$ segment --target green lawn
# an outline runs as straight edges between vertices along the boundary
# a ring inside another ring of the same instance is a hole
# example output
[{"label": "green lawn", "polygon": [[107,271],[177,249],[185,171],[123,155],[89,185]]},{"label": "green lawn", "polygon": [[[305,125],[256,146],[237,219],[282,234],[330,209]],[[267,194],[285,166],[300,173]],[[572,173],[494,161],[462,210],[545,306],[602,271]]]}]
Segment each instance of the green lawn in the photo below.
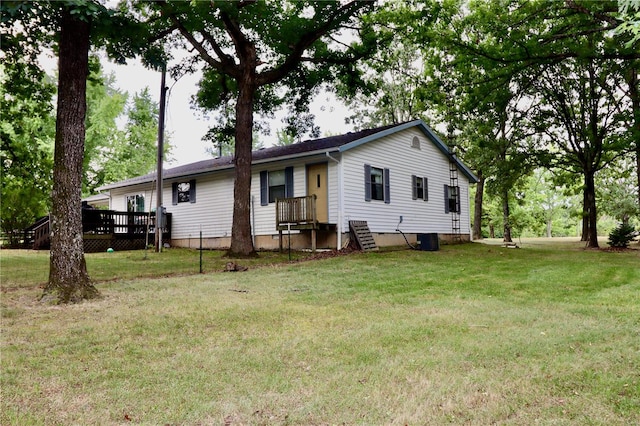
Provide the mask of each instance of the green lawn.
[{"label": "green lawn", "polygon": [[[185,275],[185,271],[162,270],[160,275],[179,274],[165,278],[126,278],[147,274],[121,271],[126,262],[170,264],[173,256],[198,256],[197,252],[169,251],[156,260],[139,260],[142,253],[87,256],[90,272],[109,268],[126,277],[118,280],[107,274],[97,285],[104,298],[73,306],[44,306],[36,301],[41,291],[35,284],[25,278],[5,278],[18,256],[2,251],[2,391],[1,424],[80,424],[281,425],[360,424],[364,425],[495,424],[627,425],[640,423],[640,250],[618,253],[580,249],[577,244],[527,244],[517,250],[482,244],[443,247],[438,253],[401,250],[352,255],[290,264],[276,254],[262,254],[266,265],[244,272]],[[225,263],[216,253],[207,253],[212,272]],[[30,269],[46,268],[46,256],[34,260]]]}]

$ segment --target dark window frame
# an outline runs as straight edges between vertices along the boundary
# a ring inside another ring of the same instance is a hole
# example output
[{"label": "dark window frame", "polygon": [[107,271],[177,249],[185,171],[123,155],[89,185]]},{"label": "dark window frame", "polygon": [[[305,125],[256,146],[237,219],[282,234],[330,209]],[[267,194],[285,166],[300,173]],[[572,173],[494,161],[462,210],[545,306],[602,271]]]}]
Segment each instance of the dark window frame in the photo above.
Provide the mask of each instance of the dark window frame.
[{"label": "dark window frame", "polygon": [[456,186],[444,185],[445,198],[444,202],[445,206],[445,213],[460,213],[460,187]]},{"label": "dark window frame", "polygon": [[412,199],[415,200],[420,199],[424,201],[428,201],[428,178],[415,175],[411,175],[412,195]]},{"label": "dark window frame", "polygon": [[[294,167],[285,167],[287,168],[270,171],[260,171],[260,191],[261,205],[264,206],[274,203],[279,198],[289,198],[293,197],[294,188],[293,175]],[[272,185],[270,175],[282,172],[284,172],[284,185],[281,184],[277,185]]]},{"label": "dark window frame", "polygon": [[[172,205],[185,204],[187,203],[192,204],[196,203],[196,179],[192,179],[187,181],[177,181],[172,183]],[[185,185],[188,185],[188,188],[185,188]]]},{"label": "dark window frame", "polygon": [[[364,164],[365,190],[365,201],[384,201],[385,204],[390,204],[390,170],[387,168],[374,167],[368,164]],[[374,176],[381,176],[381,181],[375,181]]]}]

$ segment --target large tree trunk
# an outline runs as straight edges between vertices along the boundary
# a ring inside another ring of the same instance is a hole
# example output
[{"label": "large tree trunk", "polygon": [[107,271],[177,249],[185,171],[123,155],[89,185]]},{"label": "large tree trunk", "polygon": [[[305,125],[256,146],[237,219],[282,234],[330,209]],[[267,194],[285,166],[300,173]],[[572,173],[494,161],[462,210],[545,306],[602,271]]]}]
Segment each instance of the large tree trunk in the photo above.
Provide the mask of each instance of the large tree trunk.
[{"label": "large tree trunk", "polygon": [[503,241],[506,242],[512,242],[511,228],[510,217],[510,212],[508,191],[505,190],[503,194],[502,200],[503,206],[503,224],[504,222],[503,230],[504,228]]},{"label": "large tree trunk", "polygon": [[256,56],[255,49],[251,46],[245,46],[245,67],[241,78],[238,82],[239,90],[236,107],[235,146],[235,158],[234,207],[230,250],[226,253],[230,256],[252,257],[256,255],[251,233],[251,173],[254,99],[257,91],[255,70]]},{"label": "large tree trunk", "polygon": [[589,228],[589,222],[588,217],[589,217],[587,196],[586,189],[587,188],[583,188],[583,193],[582,216],[582,220],[581,241],[588,242]]},{"label": "large tree trunk", "polygon": [[84,151],[86,102],[86,81],[88,74],[88,60],[90,24],[71,14],[69,8],[64,8],[62,13],[59,49],[59,75],[52,200],[51,221],[51,247],[49,280],[42,297],[43,301],[62,303],[73,303],[99,296],[98,290],[92,285],[87,272],[83,248],[83,236],[81,202],[82,168]]},{"label": "large tree trunk", "polygon": [[586,238],[588,248],[598,248],[597,222],[596,199],[594,173],[591,171],[585,171],[585,177],[584,196],[585,204],[584,209],[587,215],[584,219],[588,224]]},{"label": "large tree trunk", "polygon": [[484,187],[485,179],[481,171],[478,174],[479,181],[476,186],[476,191],[474,201],[474,220],[472,234],[472,240],[482,240],[482,223],[483,203],[483,199]]}]

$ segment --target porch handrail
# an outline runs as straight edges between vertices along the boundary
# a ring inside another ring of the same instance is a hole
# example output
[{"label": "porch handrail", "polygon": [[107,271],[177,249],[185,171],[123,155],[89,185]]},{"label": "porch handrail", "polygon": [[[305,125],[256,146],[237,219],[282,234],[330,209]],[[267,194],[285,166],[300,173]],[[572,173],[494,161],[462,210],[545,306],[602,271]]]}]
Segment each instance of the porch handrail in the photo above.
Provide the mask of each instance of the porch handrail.
[{"label": "porch handrail", "polygon": [[304,224],[317,224],[316,201],[317,197],[314,193],[313,195],[280,199],[276,199],[276,227],[286,224],[293,224],[297,225]]}]

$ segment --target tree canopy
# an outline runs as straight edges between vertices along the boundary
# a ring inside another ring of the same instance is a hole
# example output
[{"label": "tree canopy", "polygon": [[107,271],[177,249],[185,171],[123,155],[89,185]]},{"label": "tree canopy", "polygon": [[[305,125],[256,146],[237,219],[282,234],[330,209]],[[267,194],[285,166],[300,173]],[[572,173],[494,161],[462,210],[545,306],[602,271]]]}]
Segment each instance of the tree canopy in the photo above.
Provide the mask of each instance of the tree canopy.
[{"label": "tree canopy", "polygon": [[[310,100],[322,84],[331,83],[337,79],[354,88],[359,80],[357,60],[372,53],[377,43],[373,25],[364,19],[364,15],[375,7],[375,3],[367,1],[285,1],[273,3],[259,0],[232,2],[200,2],[192,3],[164,1],[154,3],[138,2],[138,8],[145,13],[151,31],[157,34],[172,33],[167,37],[172,46],[187,48],[196,54],[182,63],[174,72],[188,71],[195,66],[204,66],[204,76],[201,82],[198,103],[202,108],[213,109],[224,108],[228,120],[220,124],[229,136],[232,132],[235,141],[234,162],[235,167],[234,208],[230,254],[251,256],[255,254],[251,236],[250,211],[251,149],[256,114],[269,114],[282,105],[288,105],[294,116],[305,115]],[[310,120],[295,120],[290,123],[290,127],[308,127]],[[297,135],[301,129],[289,132]]]},{"label": "tree canopy", "polygon": [[[443,132],[445,138],[476,171],[481,180],[476,200],[477,223],[481,218],[483,185],[486,179],[489,191],[503,198],[505,227],[509,222],[508,204],[522,178],[538,167],[571,169],[573,179],[581,175],[584,194],[584,238],[590,246],[597,246],[595,174],[616,159],[637,149],[640,132],[638,109],[638,62],[640,48],[624,26],[630,15],[620,14],[616,1],[587,2],[505,1],[460,1],[424,3],[403,2],[386,9],[392,23],[404,23],[411,31],[397,32],[395,45],[417,53],[413,67],[404,66],[404,74],[390,80],[386,73],[371,73],[374,87],[389,86],[381,93],[389,99],[389,94],[400,93],[401,97],[393,103],[405,112],[410,111],[409,104],[419,106],[411,114],[426,116]],[[382,116],[390,107],[374,102],[374,115]],[[424,73],[412,75],[410,70],[423,67]],[[383,61],[379,65],[372,63],[370,68],[386,69]],[[369,107],[363,99],[354,109]]]}]

